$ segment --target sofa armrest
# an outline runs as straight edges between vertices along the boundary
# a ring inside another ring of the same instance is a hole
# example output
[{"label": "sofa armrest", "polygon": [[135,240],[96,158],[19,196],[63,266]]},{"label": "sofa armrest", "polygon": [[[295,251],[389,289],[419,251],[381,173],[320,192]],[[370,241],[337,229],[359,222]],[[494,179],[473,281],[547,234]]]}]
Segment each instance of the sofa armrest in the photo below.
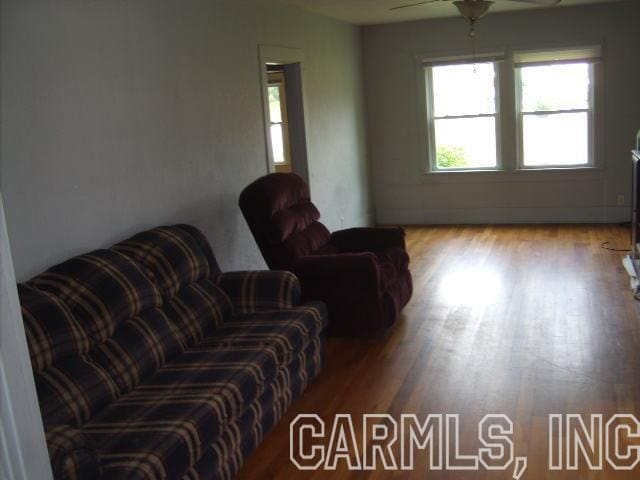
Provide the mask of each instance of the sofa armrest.
[{"label": "sofa armrest", "polygon": [[372,293],[378,292],[380,283],[379,272],[375,255],[369,251],[359,253],[349,253],[307,256],[297,261],[293,267],[294,272],[298,275],[305,289],[305,298],[309,298],[308,293],[317,290],[326,290],[330,289],[339,291],[346,288],[350,290],[368,290]]},{"label": "sofa armrest", "polygon": [[68,425],[55,425],[45,427],[45,433],[54,479],[98,479],[102,476],[97,452],[91,444],[87,436],[79,430]]},{"label": "sofa armrest", "polygon": [[299,281],[293,273],[286,271],[238,271],[234,272],[226,272],[219,275],[216,280],[218,285],[230,298],[237,313],[248,313],[261,310],[275,310],[291,308],[300,305],[301,292]]},{"label": "sofa armrest", "polygon": [[333,232],[331,236],[331,243],[338,248],[339,251],[346,252],[371,251],[380,251],[392,248],[400,248],[405,249],[405,232],[403,228],[399,227],[365,227],[361,228],[352,228]]}]

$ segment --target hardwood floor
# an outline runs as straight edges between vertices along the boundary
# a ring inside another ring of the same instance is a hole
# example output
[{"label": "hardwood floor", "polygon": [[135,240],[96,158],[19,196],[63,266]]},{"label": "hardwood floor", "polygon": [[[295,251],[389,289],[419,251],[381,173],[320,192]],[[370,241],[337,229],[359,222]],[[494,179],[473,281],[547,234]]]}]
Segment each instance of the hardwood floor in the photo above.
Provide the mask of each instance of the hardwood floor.
[{"label": "hardwood floor", "polygon": [[485,414],[502,413],[513,419],[516,456],[528,456],[528,467],[522,479],[640,479],[640,466],[631,472],[618,472],[607,466],[602,472],[548,471],[547,428],[549,414],[577,413],[582,414],[603,413],[605,421],[614,413],[633,413],[640,418],[640,305],[631,296],[628,277],[621,264],[622,253],[601,249],[601,242],[610,241],[610,247],[625,248],[629,245],[629,229],[616,226],[562,226],[445,226],[408,228],[407,240],[414,283],[414,295],[394,329],[375,339],[329,339],[327,366],[254,453],[240,473],[239,479],[290,478],[358,478],[501,479],[512,478],[512,472],[440,472],[428,470],[426,453],[417,452],[413,471],[348,471],[342,461],[335,471],[298,471],[289,460],[289,423],[298,413],[316,413],[330,425],[336,413],[389,413],[400,419],[400,414],[459,413],[462,425],[461,452],[478,452],[477,423]]}]

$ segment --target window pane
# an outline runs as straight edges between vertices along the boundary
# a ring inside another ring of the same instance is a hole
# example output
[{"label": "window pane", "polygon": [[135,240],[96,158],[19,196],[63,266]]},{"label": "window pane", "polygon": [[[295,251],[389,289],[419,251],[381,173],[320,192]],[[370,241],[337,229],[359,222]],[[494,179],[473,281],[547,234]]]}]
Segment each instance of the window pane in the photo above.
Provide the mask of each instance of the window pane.
[{"label": "window pane", "polygon": [[269,86],[268,89],[270,120],[273,123],[282,123],[281,113],[280,96],[280,91],[279,86],[275,85],[276,86]]},{"label": "window pane", "polygon": [[432,67],[434,109],[434,117],[483,114],[495,114],[495,72],[493,63],[481,63],[479,64],[469,64]]},{"label": "window pane", "polygon": [[588,163],[588,115],[584,112],[573,113],[541,115],[523,115],[523,122],[524,166],[573,165],[584,165]]},{"label": "window pane", "polygon": [[283,132],[281,124],[272,124],[270,128],[273,157],[274,163],[285,163],[284,152]]},{"label": "window pane", "polygon": [[449,119],[435,120],[436,150],[436,159],[437,167],[441,169],[454,168],[474,168],[493,167],[497,166],[496,155],[496,144],[495,117],[483,117],[479,118]]},{"label": "window pane", "polygon": [[589,87],[590,81],[589,66],[586,62],[578,64],[561,64],[557,65],[525,67],[521,69],[522,93],[522,110],[526,112],[580,109],[589,109]]}]

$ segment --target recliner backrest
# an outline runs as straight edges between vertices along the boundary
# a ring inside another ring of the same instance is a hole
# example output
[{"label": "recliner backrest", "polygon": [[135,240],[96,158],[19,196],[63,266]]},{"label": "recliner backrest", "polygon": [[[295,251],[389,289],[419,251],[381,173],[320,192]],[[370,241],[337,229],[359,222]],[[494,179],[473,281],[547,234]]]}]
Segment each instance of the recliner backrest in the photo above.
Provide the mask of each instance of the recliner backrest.
[{"label": "recliner backrest", "polygon": [[329,242],[330,233],[320,221],[320,213],[311,201],[308,186],[302,178],[292,173],[274,173],[259,178],[244,189],[240,196],[239,203],[241,210],[270,269],[290,269],[296,260],[320,250]]}]

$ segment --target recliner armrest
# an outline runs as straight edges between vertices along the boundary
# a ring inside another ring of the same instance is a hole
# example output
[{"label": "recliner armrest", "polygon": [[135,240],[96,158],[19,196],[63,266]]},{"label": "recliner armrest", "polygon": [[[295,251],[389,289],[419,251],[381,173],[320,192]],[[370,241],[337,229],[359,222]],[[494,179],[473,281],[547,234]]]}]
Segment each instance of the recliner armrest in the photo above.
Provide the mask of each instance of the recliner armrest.
[{"label": "recliner armrest", "polygon": [[61,479],[67,480],[78,479],[98,479],[102,476],[97,452],[90,443],[89,438],[79,430],[69,425],[54,425],[45,427],[45,434],[54,477],[56,480]]},{"label": "recliner armrest", "polygon": [[290,308],[300,305],[301,299],[300,283],[293,273],[286,271],[237,271],[221,273],[216,279],[217,284],[230,298],[237,313],[248,313],[260,310],[277,310]]},{"label": "recliner armrest", "polygon": [[362,227],[336,231],[332,233],[330,242],[342,252],[382,251],[391,248],[399,248],[406,249],[405,242],[405,232],[403,228],[399,227]]}]

